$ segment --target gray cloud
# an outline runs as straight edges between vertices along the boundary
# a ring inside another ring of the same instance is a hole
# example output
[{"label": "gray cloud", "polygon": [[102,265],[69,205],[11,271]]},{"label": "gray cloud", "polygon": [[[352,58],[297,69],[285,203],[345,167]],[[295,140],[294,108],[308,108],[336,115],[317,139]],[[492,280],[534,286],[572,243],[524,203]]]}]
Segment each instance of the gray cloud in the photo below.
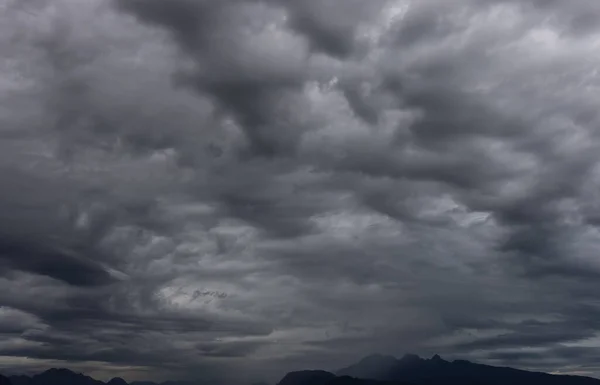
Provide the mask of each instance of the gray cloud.
[{"label": "gray cloud", "polygon": [[334,369],[372,352],[399,354],[411,351],[549,371],[600,373],[590,349],[597,348],[597,308],[598,188],[597,29],[592,21],[600,9],[591,2],[489,1],[290,1],[120,0],[112,1],[10,1],[0,12],[0,50],[7,59],[1,63],[0,106],[0,368],[30,371],[50,366],[72,366],[103,378],[121,374],[128,379],[199,378],[225,381],[277,379],[287,370],[311,367]]}]

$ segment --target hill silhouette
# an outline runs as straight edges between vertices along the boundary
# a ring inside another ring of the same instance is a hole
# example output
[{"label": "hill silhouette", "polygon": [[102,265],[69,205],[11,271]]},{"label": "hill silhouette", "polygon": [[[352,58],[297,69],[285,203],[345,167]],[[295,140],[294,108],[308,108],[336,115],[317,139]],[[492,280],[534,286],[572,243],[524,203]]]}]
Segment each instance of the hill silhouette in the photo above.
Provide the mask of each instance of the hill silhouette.
[{"label": "hill silhouette", "polygon": [[68,369],[62,368],[53,368],[31,377],[23,375],[9,377],[10,383],[13,385],[105,385],[105,383],[83,374],[74,372]]},{"label": "hill silhouette", "polygon": [[[8,377],[0,376],[0,385],[193,385],[189,382],[179,381],[168,381],[159,383],[150,381],[139,381],[128,383],[123,379],[119,377],[113,378],[106,383],[80,373],[75,372],[65,368],[53,368],[38,374],[32,376],[20,375],[16,375]],[[2,382],[4,378],[7,382]]]},{"label": "hill silhouette", "polygon": [[302,385],[306,384],[315,385],[327,385],[331,381],[336,378],[335,374],[326,371],[318,370],[308,370],[304,371],[297,371],[291,372],[285,375],[283,379],[277,385]]},{"label": "hill silhouette", "polygon": [[114,377],[116,378],[113,378],[106,383],[108,385],[128,385],[126,381],[123,379],[119,377]]}]

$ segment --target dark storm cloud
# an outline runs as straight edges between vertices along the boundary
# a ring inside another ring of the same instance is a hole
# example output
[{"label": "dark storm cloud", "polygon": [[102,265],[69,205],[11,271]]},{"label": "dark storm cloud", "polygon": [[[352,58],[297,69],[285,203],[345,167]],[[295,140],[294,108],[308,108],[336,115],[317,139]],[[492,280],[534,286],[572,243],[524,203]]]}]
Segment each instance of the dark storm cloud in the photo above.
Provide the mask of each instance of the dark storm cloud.
[{"label": "dark storm cloud", "polygon": [[[226,208],[227,213],[236,217],[244,220],[268,231],[275,236],[290,237],[294,237],[311,231],[311,224],[304,220],[308,210],[312,210],[311,204],[296,200],[282,196],[273,197],[268,195],[262,197],[260,194],[254,195],[251,190],[241,188],[245,186],[239,186],[234,190],[221,195],[222,202]],[[256,181],[251,182],[254,185]]]},{"label": "dark storm cloud", "polygon": [[[270,41],[255,42],[251,40],[261,33],[263,14],[271,10],[255,2],[221,3],[183,0],[166,4],[160,1],[117,1],[120,7],[137,15],[144,21],[163,26],[172,32],[185,52],[197,61],[197,69],[189,73],[182,73],[177,78],[177,83],[195,88],[213,98],[221,108],[235,116],[243,128],[250,143],[252,153],[263,156],[270,156],[284,154],[294,150],[295,130],[286,126],[285,118],[299,108],[295,93],[302,84],[305,68],[306,56],[302,51],[302,43],[292,38],[282,41]],[[266,57],[255,51],[262,44],[295,44],[299,47],[281,47],[278,55],[265,50]]]},{"label": "dark storm cloud", "polygon": [[[2,177],[4,188],[1,195],[2,226],[0,228],[0,258],[3,268],[12,268],[44,275],[78,286],[87,286],[104,285],[112,282],[113,278],[100,263],[103,259],[99,251],[94,249],[94,225],[90,226],[88,234],[85,228],[78,229],[76,225],[76,208],[71,206],[68,195],[74,192],[60,188],[59,181],[49,181],[45,178],[38,178],[18,170],[2,169]],[[45,188],[46,196],[37,196],[35,190]]]},{"label": "dark storm cloud", "polygon": [[297,1],[118,0],[112,2],[59,0],[52,4],[11,2],[1,16],[0,51],[11,59],[2,62],[0,130],[0,219],[0,355],[23,367],[86,365],[97,372],[125,370],[187,378],[209,376],[229,382],[250,378],[278,380],[284,371],[312,366],[340,367],[371,352],[449,354],[487,362],[548,370],[576,370],[579,363],[595,375],[600,369],[584,356],[596,342],[598,311],[594,283],[600,271],[595,256],[600,240],[596,232],[598,169],[596,50],[598,31],[591,21],[600,9],[589,2],[487,1],[448,2],[323,0]]},{"label": "dark storm cloud", "polygon": [[345,87],[344,94],[350,106],[356,114],[368,124],[377,124],[379,117],[377,108],[370,101],[368,96],[362,94],[359,86],[355,85],[350,85]]},{"label": "dark storm cloud", "polygon": [[[581,187],[589,177],[596,161],[591,149],[568,155],[555,153],[560,139],[534,133],[532,138],[530,128],[540,124],[542,118],[526,110],[498,111],[491,96],[475,97],[470,93],[464,93],[458,85],[466,71],[485,71],[495,64],[479,50],[480,44],[497,44],[497,38],[483,36],[468,46],[436,60],[416,61],[405,73],[386,75],[387,87],[397,94],[402,104],[419,110],[424,116],[411,126],[409,139],[421,148],[430,149],[441,155],[437,163],[432,164],[431,170],[423,168],[424,162],[417,163],[422,168],[404,169],[399,164],[387,172],[396,176],[408,174],[412,178],[443,182],[459,189],[458,196],[470,209],[492,212],[497,220],[507,225],[509,233],[500,250],[519,253],[517,258],[531,263],[524,267],[528,274],[552,274],[555,270],[567,275],[570,270],[576,275],[583,273],[585,268],[578,269],[566,261],[545,262],[561,252],[548,242],[562,236],[564,227],[561,223],[565,214],[561,205],[565,201],[579,196]],[[485,152],[465,153],[472,141],[501,137],[517,146],[533,153],[545,164],[553,164],[540,170],[531,191],[518,199],[504,197],[495,191],[498,185],[515,177],[504,165],[498,169],[496,160],[489,158]],[[427,44],[429,39],[460,35],[464,30],[459,18],[443,17],[444,7],[438,8],[426,6],[408,10],[406,21],[396,32],[406,45]],[[373,158],[365,158],[357,168],[370,173],[385,173],[385,166],[373,162]],[[466,154],[463,162],[451,163],[455,154]],[[569,118],[575,120],[576,111],[567,111]],[[537,265],[532,261],[539,257],[541,262]],[[400,137],[398,141],[405,142],[407,137]],[[521,26],[517,31],[523,32],[527,30]],[[384,163],[396,162],[388,158]],[[556,108],[569,108],[564,105]],[[480,162],[473,162],[476,157]],[[588,270],[590,275],[596,274]]]},{"label": "dark storm cloud", "polygon": [[574,369],[574,374],[589,376],[594,374],[598,357],[596,349],[591,347],[559,346],[543,351],[520,351],[516,350],[508,351],[500,351],[488,354],[488,358],[494,362],[520,362],[524,365],[531,367],[535,367],[559,374],[563,374],[570,373],[569,369],[561,370],[556,370],[557,367],[569,367],[571,362],[578,362]]},{"label": "dark storm cloud", "polygon": [[483,338],[475,342],[466,344],[463,346],[457,346],[458,349],[472,350],[483,349],[509,348],[520,347],[544,347],[559,342],[571,342],[593,337],[594,333],[590,331],[574,331],[570,333],[562,330],[555,334],[551,332],[547,333],[540,326],[540,330],[528,335],[522,332],[517,332],[492,338]]},{"label": "dark storm cloud", "polygon": [[[0,241],[0,251],[9,267],[23,270],[49,276],[77,286],[96,285],[103,285],[111,282],[112,280],[108,272],[92,261],[90,261],[79,255],[80,253],[76,251],[66,251],[66,252],[42,245],[31,245],[29,240],[23,241],[19,244],[12,240]],[[27,260],[22,257],[27,255]]]},{"label": "dark storm cloud", "polygon": [[[130,288],[126,294],[113,290],[101,294],[95,291],[73,293],[61,301],[55,301],[51,304],[32,303],[26,294],[18,298],[10,298],[13,293],[8,292],[0,299],[12,309],[17,308],[24,310],[22,314],[38,322],[14,331],[14,336],[26,342],[14,347],[8,346],[3,349],[3,354],[45,360],[81,361],[82,356],[87,361],[96,361],[124,365],[150,366],[178,370],[187,365],[194,366],[198,356],[213,357],[226,357],[243,356],[251,352],[256,343],[219,343],[209,336],[222,334],[247,336],[268,334],[271,330],[268,325],[247,320],[228,319],[220,316],[218,320],[201,316],[174,312],[161,312],[149,317],[135,310],[132,296],[140,300],[141,295]],[[205,341],[202,349],[170,339],[172,335],[186,335],[191,338]],[[145,303],[146,312],[156,308],[158,304]],[[10,328],[5,333],[12,334]],[[162,341],[159,347],[156,341]]]},{"label": "dark storm cloud", "polygon": [[297,31],[308,37],[313,50],[342,58],[348,57],[356,52],[356,35],[361,22],[373,18],[386,2],[385,0],[378,0],[367,2],[352,0],[344,2],[332,2],[321,0],[310,0],[303,2],[288,1],[281,2],[273,1],[274,4],[283,4],[290,12],[290,26]]}]

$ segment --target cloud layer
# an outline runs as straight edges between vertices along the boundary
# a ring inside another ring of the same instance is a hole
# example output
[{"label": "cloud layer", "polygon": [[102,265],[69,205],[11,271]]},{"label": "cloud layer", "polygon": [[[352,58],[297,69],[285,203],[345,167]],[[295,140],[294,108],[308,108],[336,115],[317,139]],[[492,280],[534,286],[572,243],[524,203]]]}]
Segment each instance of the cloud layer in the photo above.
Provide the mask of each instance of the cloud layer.
[{"label": "cloud layer", "polygon": [[0,367],[29,371],[51,365],[78,367],[103,377],[118,373],[129,379],[172,377],[230,381],[279,378],[286,370],[309,367],[336,368],[369,353],[433,353],[540,370],[600,374],[597,351],[600,310],[597,291],[600,208],[597,193],[600,182],[598,122],[599,5],[592,1],[560,1],[256,0],[10,1],[0,9],[0,166]]}]

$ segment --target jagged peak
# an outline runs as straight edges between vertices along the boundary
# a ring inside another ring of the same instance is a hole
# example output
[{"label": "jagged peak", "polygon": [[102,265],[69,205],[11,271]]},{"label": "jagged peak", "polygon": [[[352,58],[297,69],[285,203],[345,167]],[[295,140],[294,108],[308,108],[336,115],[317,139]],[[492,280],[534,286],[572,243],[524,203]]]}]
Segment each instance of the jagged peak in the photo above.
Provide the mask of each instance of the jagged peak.
[{"label": "jagged peak", "polygon": [[418,362],[422,361],[422,358],[419,356],[415,354],[413,354],[407,353],[409,354],[405,354],[400,360],[402,362]]}]

